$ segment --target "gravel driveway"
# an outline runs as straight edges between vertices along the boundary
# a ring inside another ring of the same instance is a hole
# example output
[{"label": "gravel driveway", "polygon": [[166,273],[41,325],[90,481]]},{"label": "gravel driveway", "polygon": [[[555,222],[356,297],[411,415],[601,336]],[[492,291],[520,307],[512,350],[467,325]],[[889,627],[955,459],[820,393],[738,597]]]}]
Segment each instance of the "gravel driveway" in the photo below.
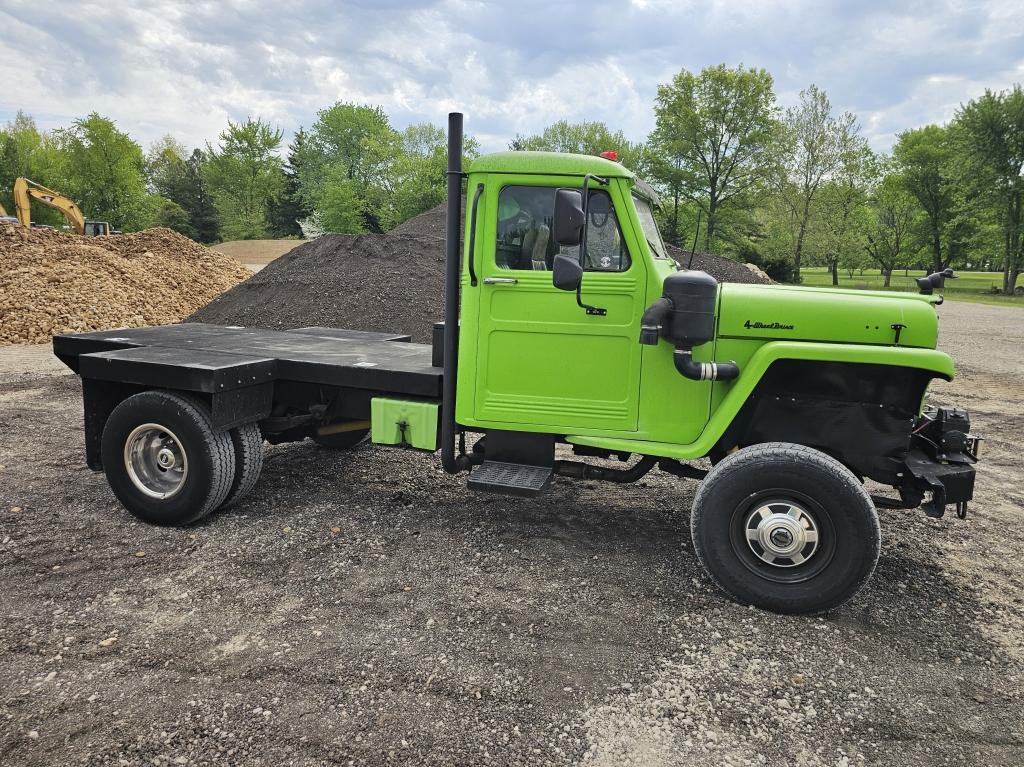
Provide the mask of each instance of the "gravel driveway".
[{"label": "gravel driveway", "polygon": [[369,446],[339,455],[307,443],[270,448],[261,484],[249,502],[188,529],[160,529],[137,523],[118,506],[102,477],[84,468],[78,379],[30,362],[31,350],[0,350],[0,763],[14,765],[594,764],[599,765],[1019,765],[1024,763],[1024,538],[1021,457],[1024,311],[951,302],[942,308],[942,345],[962,363],[957,382],[936,386],[932,399],[966,405],[986,441],[970,520],[930,520],[918,511],[882,511],[884,549],[869,589],[842,610],[820,619],[779,617],[732,604],[705,579],[688,543],[688,512],[695,485],[658,474],[626,487],[558,480],[542,499],[520,500],[474,494],[440,470],[435,457]]}]

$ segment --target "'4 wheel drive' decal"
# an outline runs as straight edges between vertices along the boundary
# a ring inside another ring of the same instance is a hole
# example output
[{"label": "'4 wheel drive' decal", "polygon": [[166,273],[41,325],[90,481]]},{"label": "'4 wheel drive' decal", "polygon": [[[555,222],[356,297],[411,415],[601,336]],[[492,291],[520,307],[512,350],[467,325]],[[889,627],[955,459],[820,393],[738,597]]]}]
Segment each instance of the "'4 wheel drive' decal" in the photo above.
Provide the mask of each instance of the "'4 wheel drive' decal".
[{"label": "'4 wheel drive' decal", "polygon": [[743,327],[747,329],[770,330],[793,330],[794,326],[790,324],[786,324],[778,322],[765,323],[759,322],[752,322],[748,319],[744,324]]}]

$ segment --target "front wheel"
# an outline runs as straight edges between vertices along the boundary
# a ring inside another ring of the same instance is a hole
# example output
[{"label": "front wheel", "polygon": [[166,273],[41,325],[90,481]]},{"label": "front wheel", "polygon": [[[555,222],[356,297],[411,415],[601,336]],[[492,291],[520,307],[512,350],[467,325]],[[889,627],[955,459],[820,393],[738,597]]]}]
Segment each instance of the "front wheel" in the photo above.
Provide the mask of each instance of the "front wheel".
[{"label": "front wheel", "polygon": [[814,614],[836,608],[854,596],[869,579],[879,556],[880,532],[877,514],[865,489],[848,469],[825,453],[806,447],[787,443],[766,443],[739,450],[715,465],[701,485],[691,512],[691,530],[695,551],[711,578],[738,601],[779,613]]}]

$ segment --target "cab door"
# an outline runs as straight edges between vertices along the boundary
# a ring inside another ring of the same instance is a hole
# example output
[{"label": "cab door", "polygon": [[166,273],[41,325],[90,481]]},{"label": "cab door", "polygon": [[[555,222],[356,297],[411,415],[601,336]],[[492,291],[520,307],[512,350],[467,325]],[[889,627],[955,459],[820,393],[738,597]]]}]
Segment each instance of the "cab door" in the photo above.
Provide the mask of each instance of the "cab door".
[{"label": "cab door", "polygon": [[629,217],[616,214],[624,204],[617,182],[591,193],[587,251],[584,255],[583,302],[606,309],[604,316],[589,314],[577,304],[575,294],[554,288],[551,269],[553,257],[560,252],[578,257],[578,248],[561,248],[551,240],[556,185],[550,178],[508,177],[499,184],[488,184],[488,218],[481,268],[475,406],[476,420],[512,429],[519,427],[565,433],[637,430],[641,356],[639,325],[646,285],[645,266],[631,233],[622,229]]}]

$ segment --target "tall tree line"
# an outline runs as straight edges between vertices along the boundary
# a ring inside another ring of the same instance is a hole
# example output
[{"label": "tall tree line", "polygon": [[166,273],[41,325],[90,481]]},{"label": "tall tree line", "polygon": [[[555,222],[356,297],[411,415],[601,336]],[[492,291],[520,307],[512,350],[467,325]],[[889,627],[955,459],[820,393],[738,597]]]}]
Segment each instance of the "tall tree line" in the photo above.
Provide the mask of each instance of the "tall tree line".
[{"label": "tall tree line", "polygon": [[[1001,270],[1004,291],[1012,292],[1024,263],[1024,92],[1019,84],[1000,92],[989,91],[961,106],[948,124],[912,128],[900,134],[890,154],[872,153],[854,114],[837,111],[823,90],[811,83],[788,109],[779,107],[771,74],[763,69],[715,65],[694,73],[684,69],[658,88],[653,108],[655,127],[645,141],[631,142],[622,132],[599,122],[556,122],[534,135],[516,135],[508,149],[590,153],[617,150],[620,161],[651,181],[663,196],[661,222],[666,239],[685,248],[695,241],[704,249],[761,265],[778,279],[798,281],[805,265],[827,265],[836,284],[841,273],[874,268],[889,277],[895,269],[962,267]],[[313,124],[298,131],[285,147],[281,129],[257,117],[227,124],[216,140],[190,150],[168,135],[145,151],[110,120],[94,113],[56,131],[40,131],[30,116],[20,113],[0,131],[0,203],[10,207],[12,181],[21,174],[70,195],[91,218],[105,219],[124,230],[163,224],[204,242],[238,238],[289,237],[322,232],[381,232],[444,201],[445,143],[443,129],[428,122],[397,129],[379,106],[340,102],[319,111]],[[33,211],[41,223],[60,224],[59,214],[40,208]],[[478,154],[478,142],[467,140],[467,156]]]}]

